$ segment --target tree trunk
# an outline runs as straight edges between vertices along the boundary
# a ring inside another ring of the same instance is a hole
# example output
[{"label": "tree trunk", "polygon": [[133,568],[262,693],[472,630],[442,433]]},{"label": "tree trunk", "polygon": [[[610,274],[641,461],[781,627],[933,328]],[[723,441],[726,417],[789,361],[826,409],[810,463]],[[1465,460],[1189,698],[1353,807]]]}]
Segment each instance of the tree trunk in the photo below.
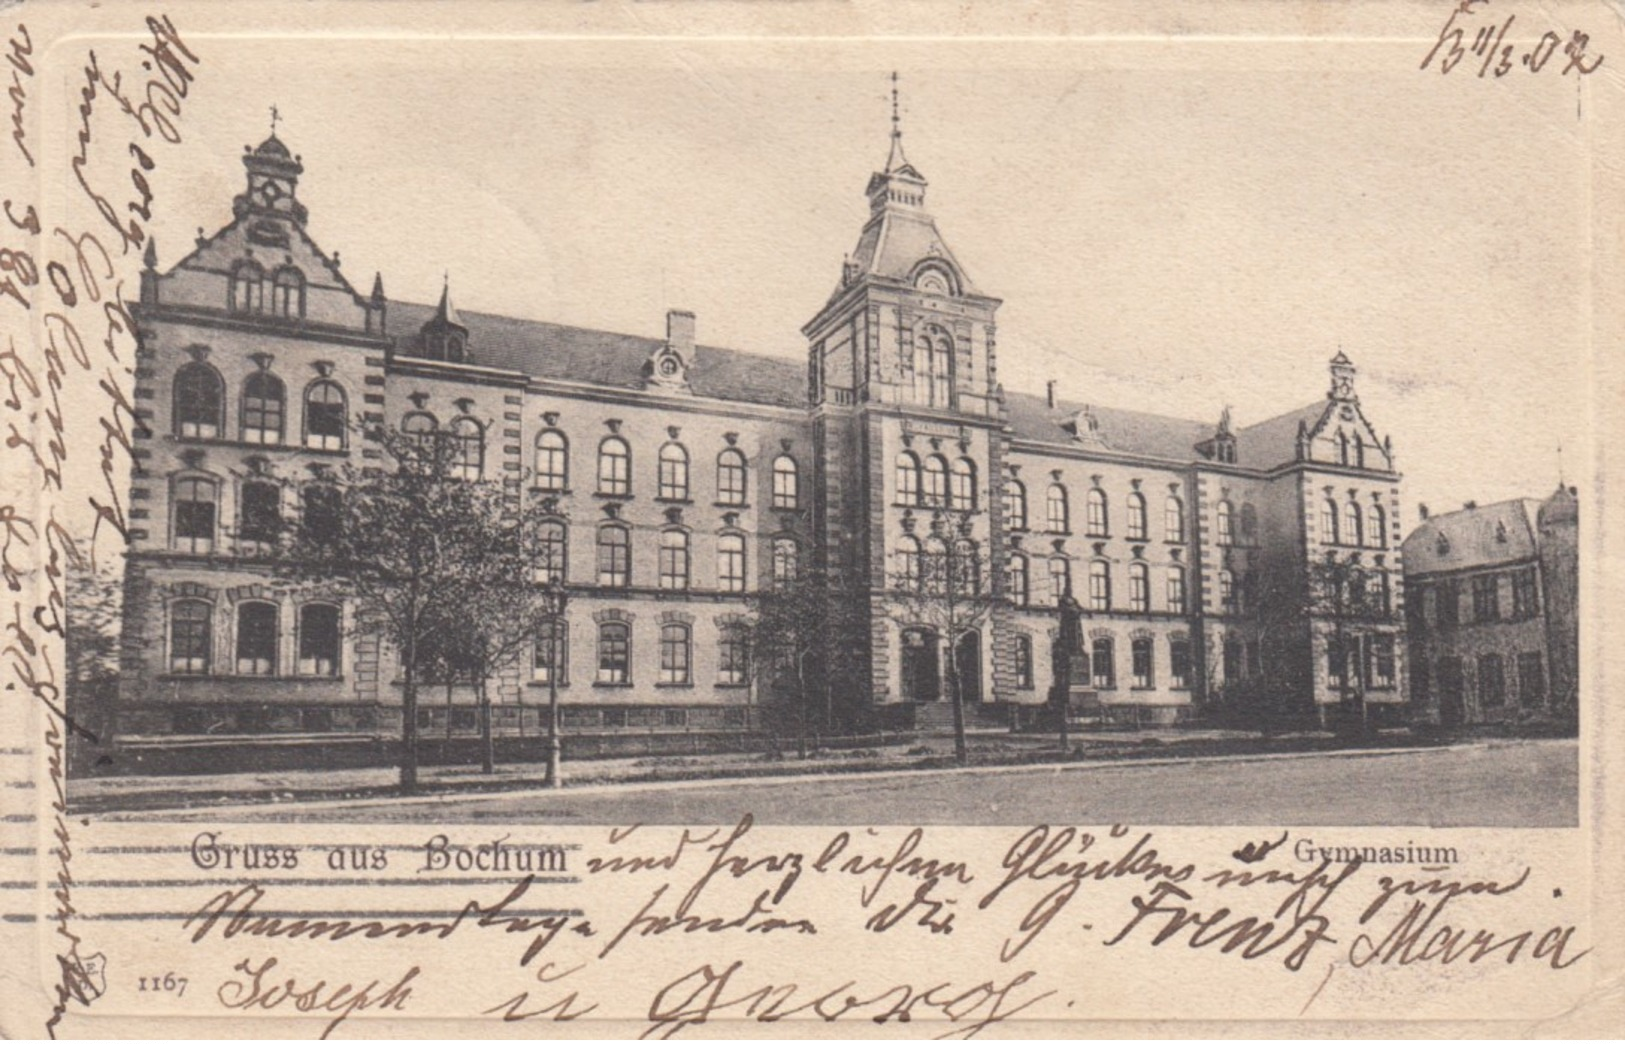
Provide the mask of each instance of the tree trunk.
[{"label": "tree trunk", "polygon": [[948,644],[948,666],[947,673],[952,703],[952,710],[955,746],[955,761],[962,766],[968,762],[968,751],[962,690],[957,661],[957,640],[951,638]]},{"label": "tree trunk", "polygon": [[416,662],[416,634],[410,631],[408,636],[403,693],[403,734],[399,786],[402,794],[410,794],[416,789],[418,764],[417,697],[415,672]]},{"label": "tree trunk", "polygon": [[445,684],[446,706],[447,711],[445,735],[448,742],[448,755],[451,742],[453,738],[454,694],[454,680],[449,667]]},{"label": "tree trunk", "polygon": [[492,710],[488,692],[488,680],[482,675],[478,684],[478,700],[480,719],[482,761],[481,770],[483,774],[494,774],[494,739],[492,725]]},{"label": "tree trunk", "polygon": [[558,788],[562,786],[561,764],[561,744],[559,714],[558,674],[560,670],[558,624],[556,619],[550,623],[552,628],[549,640],[550,657],[549,666],[549,716],[547,740],[547,765],[544,785],[549,788]]}]

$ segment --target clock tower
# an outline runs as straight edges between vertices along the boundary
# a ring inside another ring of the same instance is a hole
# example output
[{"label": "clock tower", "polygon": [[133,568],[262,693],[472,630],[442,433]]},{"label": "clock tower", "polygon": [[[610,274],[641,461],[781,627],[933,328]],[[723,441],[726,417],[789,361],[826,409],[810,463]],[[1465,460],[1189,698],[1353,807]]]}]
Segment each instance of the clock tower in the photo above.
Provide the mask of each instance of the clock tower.
[{"label": "clock tower", "polygon": [[256,243],[279,246],[286,245],[290,239],[289,225],[303,227],[307,218],[307,208],[296,199],[297,182],[304,169],[299,157],[293,156],[277,136],[273,127],[271,134],[255,148],[245,150],[243,161],[247,174],[246,190],[233,199],[233,215],[245,224],[250,239]]}]

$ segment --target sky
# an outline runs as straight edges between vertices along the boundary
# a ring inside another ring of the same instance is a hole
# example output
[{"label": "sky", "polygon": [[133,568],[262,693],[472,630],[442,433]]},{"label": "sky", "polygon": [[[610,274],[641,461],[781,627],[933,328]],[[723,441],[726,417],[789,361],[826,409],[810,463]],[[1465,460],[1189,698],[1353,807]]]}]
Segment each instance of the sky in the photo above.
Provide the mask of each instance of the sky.
[{"label": "sky", "polygon": [[890,71],[899,71],[905,152],[930,181],[926,203],[958,258],[982,291],[999,298],[998,367],[1006,388],[1037,393],[1054,378],[1064,399],[1215,421],[1226,404],[1246,426],[1323,397],[1329,358],[1341,349],[1360,367],[1357,389],[1370,419],[1393,438],[1408,511],[1550,493],[1558,481],[1560,443],[1570,483],[1588,475],[1588,135],[1573,80],[1525,78],[1516,84],[1419,76],[1415,47],[1374,46],[1330,53],[1276,44],[1014,43],[688,41],[681,44],[409,39],[367,43],[199,38],[203,61],[184,116],[186,146],[165,156],[154,227],[163,266],[178,260],[197,228],[224,225],[242,181],[241,150],[265,138],[275,103],[280,137],[302,158],[309,231],[363,293],[380,270],[391,298],[432,302],[447,273],[458,307],[660,337],[670,307],[697,313],[700,342],[804,359],[800,327],[827,299],[868,212],[862,189],[888,153]]}]

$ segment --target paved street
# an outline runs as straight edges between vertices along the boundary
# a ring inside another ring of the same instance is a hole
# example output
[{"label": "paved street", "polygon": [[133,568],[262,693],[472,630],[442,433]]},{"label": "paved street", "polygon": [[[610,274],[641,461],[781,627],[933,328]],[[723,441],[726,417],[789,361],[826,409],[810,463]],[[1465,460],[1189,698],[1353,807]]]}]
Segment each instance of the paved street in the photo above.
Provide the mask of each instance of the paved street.
[{"label": "paved street", "polygon": [[[1505,741],[1420,750],[1248,758],[1211,758],[1176,762],[1070,766],[1066,768],[978,769],[750,780],[727,783],[619,785],[560,792],[528,791],[421,799],[198,811],[207,817],[376,822],[467,822],[694,823],[731,821],[750,811],[759,822],[782,824],[1001,824],[1042,822],[1226,825],[1266,824],[1563,827],[1577,824],[1578,760],[1575,741]],[[150,813],[152,818],[184,817],[184,813]]]}]

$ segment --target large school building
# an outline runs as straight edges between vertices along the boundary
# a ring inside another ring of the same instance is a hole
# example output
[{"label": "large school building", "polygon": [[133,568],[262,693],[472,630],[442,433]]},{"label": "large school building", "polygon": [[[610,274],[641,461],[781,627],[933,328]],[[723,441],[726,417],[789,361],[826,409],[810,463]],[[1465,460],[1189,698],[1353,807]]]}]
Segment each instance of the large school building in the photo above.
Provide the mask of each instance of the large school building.
[{"label": "large school building", "polygon": [[[812,568],[843,577],[862,629],[831,655],[847,669],[823,697],[828,717],[849,728],[941,721],[950,656],[978,717],[1002,720],[1049,697],[1060,595],[1070,590],[1083,608],[1082,639],[1071,657],[1076,708],[1106,720],[1165,725],[1206,714],[1249,686],[1274,689],[1307,712],[1345,707],[1356,692],[1365,708],[1394,708],[1406,702],[1399,478],[1390,442],[1360,409],[1354,364],[1342,354],[1302,374],[1308,404],[1246,426],[1216,406],[1209,422],[1136,412],[1004,390],[998,378],[997,299],[957,260],[927,206],[927,182],[894,133],[886,166],[867,181],[867,212],[847,260],[831,259],[831,293],[805,323],[805,363],[702,344],[695,315],[673,310],[655,337],[456,310],[446,287],[433,307],[390,299],[380,276],[359,288],[315,239],[297,188],[305,166],[274,133],[242,156],[246,180],[225,225],[164,267],[149,245],[138,310],[140,353],[134,396],[145,428],[136,447],[117,734],[160,742],[400,734],[401,657],[355,625],[356,608],[341,590],[280,585],[267,567],[265,534],[301,505],[289,482],[318,482],[382,459],[367,430],[440,431],[456,439],[467,476],[510,479],[552,506],[572,599],[562,662],[537,655],[492,687],[498,730],[538,730],[555,670],[567,732],[752,730],[776,695],[751,668],[746,626],[755,592]],[[953,648],[890,593],[945,522],[988,563],[989,611]],[[1353,623],[1322,618],[1307,591],[1314,562],[1358,560],[1378,578],[1387,610]],[[420,707],[425,729],[473,730],[474,690],[456,685]]]}]

